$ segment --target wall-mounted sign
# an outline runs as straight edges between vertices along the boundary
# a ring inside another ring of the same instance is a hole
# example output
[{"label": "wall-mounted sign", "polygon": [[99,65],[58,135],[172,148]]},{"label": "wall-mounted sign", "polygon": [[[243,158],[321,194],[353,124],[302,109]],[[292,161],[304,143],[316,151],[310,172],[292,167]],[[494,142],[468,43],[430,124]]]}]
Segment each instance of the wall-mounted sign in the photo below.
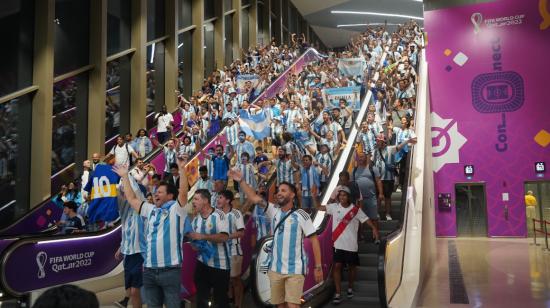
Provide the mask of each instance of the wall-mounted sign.
[{"label": "wall-mounted sign", "polygon": [[450,211],[451,209],[451,194],[449,193],[439,193],[438,196],[438,207],[440,211]]},{"label": "wall-mounted sign", "polygon": [[473,176],[474,172],[474,166],[472,165],[465,165],[464,168],[464,173],[465,175],[470,177]]},{"label": "wall-mounted sign", "polygon": [[536,162],[535,165],[535,172],[538,173],[545,173],[546,171],[545,162]]}]

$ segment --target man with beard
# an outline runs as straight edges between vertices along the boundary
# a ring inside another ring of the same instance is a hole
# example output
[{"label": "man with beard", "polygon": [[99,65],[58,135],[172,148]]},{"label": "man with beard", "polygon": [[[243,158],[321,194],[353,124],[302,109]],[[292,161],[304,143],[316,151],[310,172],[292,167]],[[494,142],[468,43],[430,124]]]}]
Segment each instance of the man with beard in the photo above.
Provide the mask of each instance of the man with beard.
[{"label": "man with beard", "polygon": [[[228,219],[222,210],[212,208],[210,204],[211,196],[210,192],[204,189],[200,189],[195,192],[192,202],[193,210],[196,215],[192,222],[193,232],[189,233],[188,237],[194,241],[194,245],[198,248],[200,252],[197,256],[198,261],[195,270],[194,279],[197,290],[197,308],[205,308],[209,307],[209,300],[211,289],[213,292],[215,307],[229,307],[228,298],[227,294],[230,276],[230,261],[225,241],[229,240]],[[210,247],[203,250],[201,247]]]},{"label": "man with beard", "polygon": [[273,164],[276,168],[277,182],[277,186],[284,182],[287,182],[292,184],[295,182],[294,175],[294,170],[299,170],[300,166],[295,162],[291,159],[291,155],[283,147],[279,147],[277,151],[278,158],[274,159],[271,161],[266,161],[258,164],[258,169],[268,164]]},{"label": "man with beard", "polygon": [[200,166],[199,169],[199,174],[200,176],[197,182],[197,189],[205,189],[211,192],[213,191],[213,181],[209,178],[208,174],[208,170],[207,166]]},{"label": "man with beard", "polygon": [[323,272],[321,258],[320,245],[316,234],[316,230],[308,214],[304,211],[293,207],[294,200],[298,194],[295,186],[288,182],[280,182],[276,196],[278,206],[268,203],[243,181],[241,173],[237,170],[231,169],[228,173],[229,177],[240,182],[242,190],[250,201],[265,209],[266,216],[271,220],[274,234],[271,260],[268,274],[271,286],[271,303],[281,308],[285,307],[294,308],[300,307],[306,269],[303,252],[304,237],[309,237],[311,241],[314,255],[314,268],[315,282],[320,283],[323,279]]}]

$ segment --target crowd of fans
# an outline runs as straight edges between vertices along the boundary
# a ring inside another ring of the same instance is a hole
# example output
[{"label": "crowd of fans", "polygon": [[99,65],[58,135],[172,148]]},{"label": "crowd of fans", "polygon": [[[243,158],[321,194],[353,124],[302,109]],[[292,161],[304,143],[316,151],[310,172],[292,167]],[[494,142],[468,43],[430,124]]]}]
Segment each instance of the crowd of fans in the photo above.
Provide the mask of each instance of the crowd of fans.
[{"label": "crowd of fans", "polygon": [[[385,220],[391,220],[391,195],[404,180],[407,153],[416,141],[413,118],[416,102],[418,55],[421,48],[421,32],[415,22],[408,22],[391,35],[384,27],[368,27],[367,31],[353,38],[345,51],[328,53],[310,62],[297,74],[291,73],[284,89],[273,98],[254,100],[272,82],[308,47],[304,39],[292,36],[293,46],[277,46],[274,40],[269,46],[251,48],[230,66],[213,72],[204,82],[202,88],[186,99],[182,94],[178,97],[182,123],[175,123],[174,117],[165,107],[155,115],[156,135],[140,128],[135,137],[131,134],[121,135],[108,155],[122,178],[127,177],[123,166],[134,165],[128,174],[138,185],[148,202],[158,204],[160,195],[171,194],[183,208],[187,202],[181,201],[183,187],[187,198],[188,175],[181,164],[200,152],[206,156],[200,167],[193,205],[195,217],[189,238],[195,241],[212,242],[217,252],[226,254],[215,265],[200,259],[204,266],[216,269],[210,274],[223,280],[227,271],[227,284],[218,285],[225,290],[231,285],[235,307],[241,307],[242,287],[240,281],[239,246],[255,245],[258,240],[278,228],[276,216],[288,206],[300,208],[302,234],[308,236],[311,222],[307,213],[319,204],[319,198],[325,191],[332,173],[334,163],[346,142],[355,143],[355,161],[353,172],[341,171],[339,185],[330,198],[332,202],[324,208],[332,215],[341,215],[339,209],[355,204],[362,214],[357,216],[358,224],[367,221],[373,230],[373,240],[378,241],[378,212],[382,207]],[[95,153],[91,161],[84,162],[83,185],[71,182],[53,199],[67,208],[60,223],[69,232],[84,228],[88,192],[81,189],[100,160]],[[240,113],[265,114],[272,132],[268,138],[257,140],[245,133],[239,120]],[[342,247],[335,241],[334,263],[347,263],[352,271],[357,264],[357,230],[355,230],[354,245]],[[328,101],[324,89],[359,85],[361,90],[353,102],[341,99],[337,102]],[[342,75],[338,67],[338,58],[365,58],[364,72],[357,76]],[[369,90],[372,94],[356,140],[348,141],[347,137],[362,105],[357,103]],[[244,213],[254,220],[257,231],[251,243],[240,243],[244,226],[238,224]],[[228,229],[214,229],[209,236],[200,236],[204,222],[195,222],[202,215],[202,219],[218,219],[218,223],[229,216]],[[142,159],[156,147],[161,147],[166,163],[160,171]],[[273,175],[279,190],[276,198],[278,205],[276,213],[267,202],[267,183]],[[272,300],[293,304],[296,300],[293,296],[281,298],[272,279]],[[204,148],[207,141],[219,134],[223,134],[228,143]],[[214,291],[214,302],[225,308],[227,292]],[[258,75],[257,81],[239,83],[239,75]],[[198,304],[205,303],[210,293],[202,289],[198,291]],[[340,287],[338,282],[334,304],[340,304]],[[182,131],[178,136],[173,128],[182,125]],[[169,187],[180,187],[180,193],[172,192]],[[286,269],[278,274],[297,274]],[[347,290],[348,298],[354,296],[351,288]],[[226,237],[213,235],[226,232]],[[317,256],[315,273],[318,279]],[[127,298],[120,304],[128,304]],[[210,206],[217,210],[210,212]],[[234,245],[238,248],[226,249]]]}]

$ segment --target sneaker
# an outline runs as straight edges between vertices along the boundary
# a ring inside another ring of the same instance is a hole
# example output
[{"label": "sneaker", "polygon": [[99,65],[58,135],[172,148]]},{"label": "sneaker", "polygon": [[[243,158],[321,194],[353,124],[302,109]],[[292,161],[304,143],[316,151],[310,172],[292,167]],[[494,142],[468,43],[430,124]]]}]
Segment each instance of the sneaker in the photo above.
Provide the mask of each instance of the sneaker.
[{"label": "sneaker", "polygon": [[354,295],[353,290],[350,288],[348,288],[347,293],[347,297],[348,299],[352,299]]},{"label": "sneaker", "polygon": [[114,302],[114,305],[118,307],[125,308],[127,307],[129,299],[130,298],[126,297],[124,299],[120,301]]},{"label": "sneaker", "polygon": [[335,305],[339,305],[341,303],[341,299],[340,294],[335,294],[333,298],[332,304],[333,303]]},{"label": "sneaker", "polygon": [[386,214],[386,220],[391,221],[392,219],[391,215],[390,214]]}]

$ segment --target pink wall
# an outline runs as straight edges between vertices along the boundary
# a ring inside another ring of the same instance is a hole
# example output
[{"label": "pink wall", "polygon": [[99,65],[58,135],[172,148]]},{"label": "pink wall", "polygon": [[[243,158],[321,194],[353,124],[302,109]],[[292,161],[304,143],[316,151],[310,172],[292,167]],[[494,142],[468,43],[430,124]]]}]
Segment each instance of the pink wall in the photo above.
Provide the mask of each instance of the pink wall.
[{"label": "pink wall", "polygon": [[[488,229],[488,236],[526,236],[524,193],[524,182],[532,180],[550,180],[549,172],[540,177],[535,172],[534,163],[543,160],[550,166],[550,109],[546,104],[550,99],[550,79],[548,75],[550,66],[550,27],[545,27],[540,13],[538,1],[501,0],[493,2],[425,12],[425,27],[428,39],[427,53],[432,113],[432,136],[435,194],[436,202],[439,193],[450,193],[454,200],[454,184],[460,182],[483,182],[486,186]],[[450,211],[440,211],[436,206],[436,235],[441,236],[456,236],[456,213],[454,202]],[[464,174],[464,167],[467,163],[475,166],[475,173],[472,179],[467,179]],[[503,193],[508,193],[509,201],[503,200]]]}]

